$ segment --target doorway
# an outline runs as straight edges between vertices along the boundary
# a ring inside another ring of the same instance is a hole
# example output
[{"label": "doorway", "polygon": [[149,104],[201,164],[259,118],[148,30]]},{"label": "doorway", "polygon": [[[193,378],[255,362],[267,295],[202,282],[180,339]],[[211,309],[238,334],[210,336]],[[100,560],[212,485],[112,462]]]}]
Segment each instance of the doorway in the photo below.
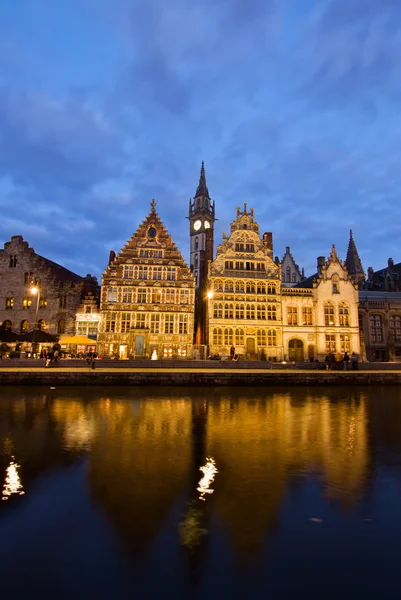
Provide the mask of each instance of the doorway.
[{"label": "doorway", "polygon": [[144,353],[144,336],[142,335],[136,335],[135,338],[135,355],[138,356],[142,356]]},{"label": "doorway", "polygon": [[247,354],[255,354],[256,345],[255,344],[255,339],[250,337],[246,339],[246,350]]},{"label": "doorway", "polygon": [[293,339],[289,341],[289,359],[291,362],[302,361],[304,360],[304,345],[302,341],[298,339]]},{"label": "doorway", "polygon": [[119,358],[122,360],[126,360],[127,358],[127,345],[122,345],[122,343],[119,347]]}]

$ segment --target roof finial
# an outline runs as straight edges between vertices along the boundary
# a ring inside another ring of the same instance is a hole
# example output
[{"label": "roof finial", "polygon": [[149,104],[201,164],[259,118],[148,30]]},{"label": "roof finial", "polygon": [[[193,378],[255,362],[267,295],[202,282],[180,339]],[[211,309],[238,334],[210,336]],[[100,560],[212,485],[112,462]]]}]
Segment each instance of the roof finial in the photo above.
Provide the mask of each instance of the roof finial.
[{"label": "roof finial", "polygon": [[156,203],[155,199],[152,199],[151,204],[150,202],[151,208],[151,212],[154,213],[156,212]]},{"label": "roof finial", "polygon": [[209,194],[208,189],[206,183],[206,179],[204,165],[204,161],[202,161],[200,176],[199,183],[196,192],[195,197],[203,195],[209,198]]}]

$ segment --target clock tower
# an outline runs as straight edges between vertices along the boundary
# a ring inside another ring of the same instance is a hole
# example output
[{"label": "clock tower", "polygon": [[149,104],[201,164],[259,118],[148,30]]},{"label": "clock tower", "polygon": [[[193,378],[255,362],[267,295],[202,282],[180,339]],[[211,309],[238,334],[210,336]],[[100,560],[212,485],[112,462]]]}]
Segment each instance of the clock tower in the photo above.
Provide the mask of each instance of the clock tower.
[{"label": "clock tower", "polygon": [[214,257],[214,232],[215,212],[215,203],[211,201],[206,183],[206,179],[204,166],[204,162],[202,161],[199,183],[194,198],[189,203],[190,246],[190,266],[196,279],[195,310],[195,344],[207,345],[206,321],[207,319],[207,287],[208,264]]},{"label": "clock tower", "polygon": [[210,198],[206,182],[204,162],[202,161],[199,183],[193,200],[190,200],[189,207],[190,239],[190,265],[196,280],[196,290],[204,286],[207,275],[208,261],[213,260],[214,240],[215,205]]}]

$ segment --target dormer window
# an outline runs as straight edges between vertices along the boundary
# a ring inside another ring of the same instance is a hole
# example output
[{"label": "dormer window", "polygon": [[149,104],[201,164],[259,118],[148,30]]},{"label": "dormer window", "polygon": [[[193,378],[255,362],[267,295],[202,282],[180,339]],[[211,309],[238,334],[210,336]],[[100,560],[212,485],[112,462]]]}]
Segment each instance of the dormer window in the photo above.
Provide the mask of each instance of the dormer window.
[{"label": "dormer window", "polygon": [[332,293],[334,294],[338,294],[339,292],[339,279],[337,275],[333,275],[332,280]]},{"label": "dormer window", "polygon": [[153,239],[156,237],[157,233],[156,229],[153,226],[149,228],[148,233],[148,238]]}]

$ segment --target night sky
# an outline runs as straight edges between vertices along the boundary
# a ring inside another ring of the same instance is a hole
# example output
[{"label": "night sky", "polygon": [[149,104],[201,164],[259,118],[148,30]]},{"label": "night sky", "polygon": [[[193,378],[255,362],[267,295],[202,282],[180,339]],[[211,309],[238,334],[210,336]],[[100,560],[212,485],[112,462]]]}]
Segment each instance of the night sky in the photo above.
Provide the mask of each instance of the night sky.
[{"label": "night sky", "polygon": [[90,272],[99,277],[106,267],[110,250],[119,251],[150,210],[150,201],[155,197],[159,216],[189,262],[188,203],[196,189],[203,159],[210,194],[216,203],[216,246],[243,202],[254,208],[261,233],[273,230],[274,254],[282,258],[286,245],[308,276],[315,272],[316,256],[329,254],[333,242],[344,260],[351,227],[365,269],[386,267],[388,257],[399,263],[401,166],[401,0],[1,0],[0,9],[0,246],[14,235],[22,235],[37,252],[82,275]]}]

